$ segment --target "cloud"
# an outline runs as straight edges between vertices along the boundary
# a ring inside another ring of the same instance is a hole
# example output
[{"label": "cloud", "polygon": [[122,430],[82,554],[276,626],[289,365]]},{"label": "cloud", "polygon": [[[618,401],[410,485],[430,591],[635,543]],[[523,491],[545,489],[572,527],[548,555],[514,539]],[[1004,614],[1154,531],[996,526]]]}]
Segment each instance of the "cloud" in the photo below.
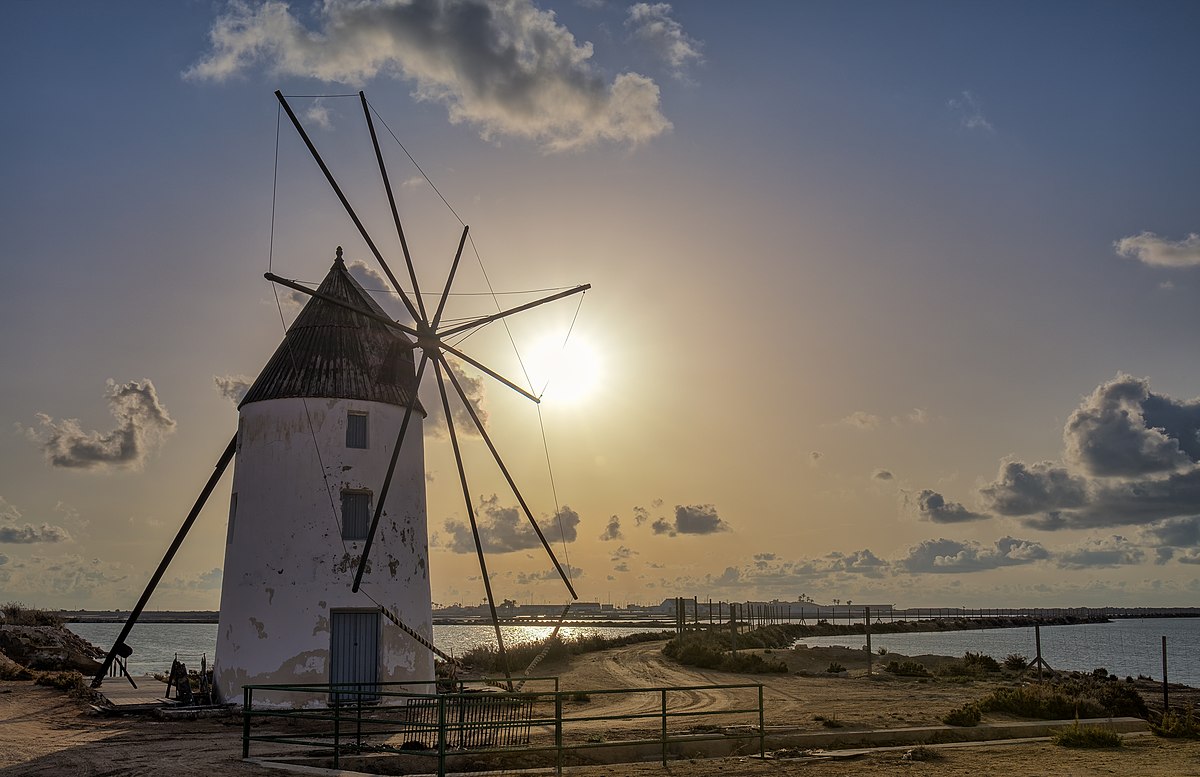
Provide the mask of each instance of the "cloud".
[{"label": "cloud", "polygon": [[275,76],[296,76],[355,86],[380,76],[413,83],[413,97],[445,106],[451,123],[465,122],[477,128],[485,140],[506,136],[535,140],[547,151],[575,149],[603,141],[638,145],[668,131],[672,124],[661,114],[659,86],[649,78],[626,71],[608,82],[592,64],[593,45],[577,43],[573,34],[556,20],[554,13],[540,10],[528,0],[495,3],[484,0],[326,0],[315,12],[315,26],[310,30],[285,2],[251,3],[233,0],[210,29],[211,51],[183,74],[185,78],[220,82],[263,62]]},{"label": "cloud", "polygon": [[55,543],[68,541],[72,538],[64,528],[43,523],[40,527],[35,527],[29,524],[22,526],[0,526],[0,543],[11,544]]},{"label": "cloud", "polygon": [[240,374],[236,375],[213,376],[214,385],[220,395],[235,405],[239,405],[253,383],[254,379]]},{"label": "cloud", "polygon": [[1046,461],[1028,465],[1011,458],[1003,459],[996,480],[979,490],[987,510],[1008,516],[1018,516],[1082,506],[1087,501],[1087,480],[1052,462]]},{"label": "cloud", "polygon": [[894,480],[894,475],[891,471],[884,469],[876,469],[871,476],[873,480],[886,481],[890,481]]},{"label": "cloud", "polygon": [[729,531],[730,527],[719,517],[716,507],[710,504],[702,505],[676,505],[674,528],[677,533],[684,534],[703,535]]},{"label": "cloud", "polygon": [[946,501],[941,494],[925,488],[913,497],[909,494],[905,494],[905,500],[914,506],[920,518],[936,523],[959,523],[986,519],[990,516],[969,510],[960,503]]},{"label": "cloud", "polygon": [[610,559],[614,562],[627,560],[638,554],[638,552],[622,545],[617,548],[611,555]]},{"label": "cloud", "polygon": [[1177,401],[1150,391],[1148,380],[1121,373],[1116,378],[1100,385],[1071,415],[1064,430],[1067,460],[1093,475],[1130,477],[1172,472],[1195,465],[1200,459],[1200,399]]},{"label": "cloud", "polygon": [[862,430],[873,430],[879,427],[881,418],[879,416],[863,411],[859,410],[842,419],[840,423]]},{"label": "cloud", "polygon": [[[498,498],[494,493],[491,497],[482,499],[475,511],[483,551],[502,553],[538,548],[542,545],[534,530],[518,507],[503,507],[499,505]],[[475,546],[469,522],[453,521],[446,522],[445,531],[450,535],[449,548],[455,553],[475,553]],[[554,534],[558,534],[557,527],[561,525],[563,538],[568,542],[575,542],[580,516],[568,506],[564,505],[559,511],[557,518],[546,518],[541,523],[549,523],[555,527]]]},{"label": "cloud", "polygon": [[982,112],[981,103],[973,92],[969,90],[963,90],[959,97],[948,100],[946,105],[959,119],[961,126],[969,130],[976,130],[989,134],[994,134],[995,130],[993,126],[985,117]]},{"label": "cloud", "polygon": [[842,572],[872,578],[882,578],[889,567],[889,563],[879,558],[869,550],[865,549],[847,554],[836,552],[826,555],[826,564],[828,569],[833,572]]},{"label": "cloud", "polygon": [[1150,266],[1179,268],[1200,266],[1200,234],[1190,233],[1182,241],[1173,241],[1162,238],[1152,232],[1144,231],[1139,234],[1122,238],[1114,242],[1113,246],[1119,256],[1135,259]]},{"label": "cloud", "polygon": [[1057,562],[1060,567],[1068,569],[1077,569],[1097,567],[1114,567],[1141,563],[1145,555],[1142,549],[1133,544],[1124,537],[1115,535],[1109,538],[1087,540],[1068,550],[1060,552],[1057,557]]},{"label": "cloud", "polygon": [[304,112],[304,116],[310,123],[327,130],[332,128],[328,107],[321,98],[316,98]]},{"label": "cloud", "polygon": [[646,46],[669,67],[676,78],[683,79],[689,66],[702,63],[702,43],[688,36],[680,23],[671,17],[672,5],[665,3],[643,3],[635,3],[629,8],[625,25],[630,28],[633,38]]},{"label": "cloud", "polygon": [[150,451],[175,429],[176,423],[169,415],[165,406],[160,402],[153,384],[149,379],[119,384],[112,380],[108,380],[106,395],[112,415],[117,419],[118,426],[110,432],[84,431],[78,419],[67,419],[57,422],[44,413],[36,414],[41,428],[25,430],[27,437],[41,447],[48,462],[56,467],[80,469],[137,469],[143,465]]},{"label": "cloud", "polygon": [[644,524],[649,518],[649,512],[645,507],[635,506],[633,509],[635,527]]},{"label": "cloud", "polygon": [[665,518],[658,518],[652,523],[651,527],[654,534],[668,534],[671,536],[675,536],[675,529],[672,523],[668,522]]},{"label": "cloud", "polygon": [[943,538],[923,541],[909,550],[906,556],[897,562],[898,567],[912,573],[964,573],[985,571],[1002,567],[1028,564],[1050,558],[1050,552],[1039,543],[1005,536],[989,547],[973,542],[961,542]]},{"label": "cloud", "polygon": [[[469,375],[456,360],[448,357],[447,361],[458,383],[467,397],[484,427],[488,427],[488,412],[484,405],[485,395],[485,387],[483,377]],[[422,380],[422,392],[421,401],[428,414],[428,418],[424,428],[437,436],[444,437],[448,436],[445,420],[445,414],[436,380]],[[479,436],[478,429],[447,376],[446,376],[446,391],[456,432],[460,436]],[[432,365],[426,369],[427,373],[432,369]]]},{"label": "cloud", "polygon": [[598,537],[602,541],[611,541],[619,539],[624,539],[620,529],[620,521],[618,515],[614,515],[610,517],[603,533]]},{"label": "cloud", "polygon": [[1144,541],[1151,545],[1178,547],[1200,547],[1200,515],[1162,520],[1144,529],[1143,534]]},{"label": "cloud", "polygon": [[823,453],[816,451],[811,451],[809,454],[809,462],[811,466],[816,466],[820,460],[823,456]]},{"label": "cloud", "polygon": [[163,583],[163,587],[175,590],[202,591],[220,590],[223,577],[223,570],[217,566],[209,570],[188,578],[176,578],[168,582]]},{"label": "cloud", "polygon": [[[556,569],[550,567],[550,569],[534,572],[519,572],[516,576],[516,581],[518,585],[529,585],[542,582],[551,581],[557,581],[562,579]],[[564,566],[564,570],[573,581],[584,574],[581,568],[573,566]]]}]

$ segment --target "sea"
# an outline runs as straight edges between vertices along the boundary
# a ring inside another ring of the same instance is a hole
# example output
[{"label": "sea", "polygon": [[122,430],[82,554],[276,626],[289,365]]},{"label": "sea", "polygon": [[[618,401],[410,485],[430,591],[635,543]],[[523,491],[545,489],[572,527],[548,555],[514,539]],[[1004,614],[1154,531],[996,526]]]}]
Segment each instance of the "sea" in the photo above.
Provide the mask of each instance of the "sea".
[{"label": "sea", "polygon": [[[1144,619],[1118,619],[1103,623],[1041,627],[1042,656],[1053,669],[1088,672],[1100,667],[1122,678],[1144,676],[1159,680],[1163,677],[1162,637],[1167,639],[1167,672],[1169,681],[1200,688],[1200,618],[1152,618]],[[1035,654],[1035,629],[1031,626],[1013,628],[872,635],[872,649],[912,656],[927,654],[959,656],[968,651],[985,653],[1001,661],[1010,654],[1020,654],[1032,659]],[[217,624],[144,623],[136,625],[126,642],[135,650],[128,663],[132,675],[167,671],[175,655],[195,669],[204,655],[210,664],[216,648]],[[434,643],[450,655],[460,655],[476,647],[496,644],[491,625],[434,625]],[[110,647],[122,628],[122,623],[70,623],[68,628],[104,650]],[[650,627],[564,626],[560,632],[565,639],[584,635],[622,636],[661,629]],[[542,640],[552,632],[550,626],[502,626],[506,645]],[[816,646],[840,645],[858,649],[865,645],[865,635],[802,638],[797,644]],[[877,657],[882,662],[887,660],[886,654]]]}]

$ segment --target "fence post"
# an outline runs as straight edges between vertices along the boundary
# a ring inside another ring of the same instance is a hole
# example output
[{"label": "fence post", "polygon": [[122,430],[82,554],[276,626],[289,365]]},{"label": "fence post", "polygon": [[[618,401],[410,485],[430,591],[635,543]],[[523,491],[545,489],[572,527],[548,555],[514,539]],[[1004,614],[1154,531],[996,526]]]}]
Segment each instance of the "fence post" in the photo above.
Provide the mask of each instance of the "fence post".
[{"label": "fence post", "polygon": [[340,767],[340,714],[341,706],[339,697],[334,695],[334,749],[333,762],[335,770]]},{"label": "fence post", "polygon": [[438,777],[444,777],[446,770],[446,724],[445,695],[439,695],[438,702]]},{"label": "fence post", "polygon": [[667,719],[666,702],[667,692],[665,688],[660,690],[661,706],[661,728],[662,750],[661,758],[663,767],[667,767]]},{"label": "fence post", "polygon": [[764,698],[763,685],[759,684],[758,689],[759,725],[760,753],[760,758],[765,759],[765,726],[764,703]]},{"label": "fence post", "polygon": [[562,699],[556,688],[555,699],[555,737],[556,759],[556,776],[561,777],[562,773],[563,751],[563,714]]},{"label": "fence post", "polygon": [[356,715],[356,754],[361,754],[362,740],[362,689],[360,685],[358,688]]},{"label": "fence post", "polygon": [[252,706],[252,688],[246,687],[243,690],[244,698],[243,721],[243,735],[242,756],[244,760],[249,757],[250,735],[250,713]]},{"label": "fence post", "polygon": [[1167,655],[1167,638],[1164,634],[1161,638],[1162,650],[1162,661],[1163,679],[1162,683],[1164,706],[1164,716],[1169,710],[1168,670]]},{"label": "fence post", "polygon": [[872,656],[871,633],[870,606],[865,606],[864,611],[865,615],[864,620],[866,640],[867,664],[867,674],[869,677],[872,673]]}]

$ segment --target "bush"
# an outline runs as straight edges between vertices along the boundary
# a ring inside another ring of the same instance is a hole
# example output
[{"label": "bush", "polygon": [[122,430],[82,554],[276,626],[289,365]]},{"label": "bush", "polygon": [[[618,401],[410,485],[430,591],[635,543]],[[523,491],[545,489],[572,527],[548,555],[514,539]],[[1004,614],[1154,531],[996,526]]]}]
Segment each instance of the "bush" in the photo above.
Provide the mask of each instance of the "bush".
[{"label": "bush", "polygon": [[847,671],[845,667],[841,664],[833,660],[829,665],[825,671],[828,673],[833,674],[845,672]]},{"label": "bush", "polygon": [[999,663],[991,656],[981,653],[974,653],[967,651],[964,655],[963,664],[976,672],[996,673],[1000,672],[1001,668]]},{"label": "bush", "polygon": [[[663,654],[682,664],[721,671],[744,673],[782,673],[787,671],[787,665],[782,661],[765,659],[756,653],[740,652],[735,654],[728,650],[728,642],[723,633],[712,631],[695,631],[677,635],[663,647]],[[748,646],[740,636],[738,642],[739,648]],[[776,627],[766,627],[756,631],[765,631]]]},{"label": "bush", "polygon": [[922,745],[920,745],[905,752],[901,759],[905,761],[931,761],[944,759],[944,755],[938,751],[932,748]]},{"label": "bush", "polygon": [[899,676],[922,677],[929,677],[930,673],[921,663],[912,661],[897,662],[892,660],[883,670],[887,672]]},{"label": "bush", "polygon": [[1028,658],[1024,654],[1014,653],[1007,655],[1003,662],[1005,668],[1014,671],[1021,671],[1027,668],[1029,664]]},{"label": "bush", "polygon": [[1057,730],[1052,736],[1053,742],[1059,746],[1078,748],[1112,748],[1121,746],[1121,739],[1118,733],[1108,728],[1094,725],[1082,726],[1077,721],[1073,726]]},{"label": "bush", "polygon": [[[570,656],[622,646],[666,639],[671,632],[647,632],[618,637],[608,637],[597,635],[566,639],[555,636],[543,661],[552,661]],[[460,660],[463,664],[474,667],[483,672],[502,672],[505,668],[501,663],[498,649],[491,646],[484,646],[467,651]],[[506,647],[509,671],[515,672],[522,671],[547,647],[544,640]]]},{"label": "bush", "polygon": [[1150,726],[1156,735],[1168,738],[1200,739],[1200,721],[1196,720],[1194,708],[1190,708],[1185,712],[1181,714],[1169,710],[1164,713],[1159,724]]},{"label": "bush", "polygon": [[59,672],[41,672],[36,674],[34,678],[34,684],[51,687],[66,691],[75,695],[86,695],[88,688],[81,673],[74,671],[63,671]]},{"label": "bush", "polygon": [[965,704],[963,706],[953,709],[941,718],[944,723],[951,726],[972,727],[978,725],[982,718],[982,713],[978,705],[974,704]]},{"label": "bush", "polygon": [[1143,699],[1132,686],[1098,680],[1086,675],[1041,684],[997,689],[979,702],[982,710],[1002,712],[1033,719],[1066,719],[1082,717],[1104,717],[1127,716],[1147,718],[1148,710]]},{"label": "bush", "polygon": [[59,615],[46,611],[27,607],[20,603],[11,601],[0,607],[0,612],[3,616],[3,622],[8,625],[37,626],[60,626],[65,622]]}]

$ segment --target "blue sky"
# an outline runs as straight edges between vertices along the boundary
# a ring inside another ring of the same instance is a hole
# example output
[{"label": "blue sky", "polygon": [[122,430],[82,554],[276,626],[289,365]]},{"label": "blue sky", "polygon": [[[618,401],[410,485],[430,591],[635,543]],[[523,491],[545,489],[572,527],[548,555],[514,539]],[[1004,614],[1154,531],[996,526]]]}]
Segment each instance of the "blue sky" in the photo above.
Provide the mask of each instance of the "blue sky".
[{"label": "blue sky", "polygon": [[[0,597],[56,606],[124,606],[134,600],[237,421],[216,383],[255,376],[283,334],[265,271],[315,281],[341,244],[354,262],[371,258],[288,126],[280,133],[273,251],[271,226],[278,88],[290,95],[365,93],[471,229],[495,286],[512,291],[593,282],[572,335],[598,376],[574,398],[548,390],[543,410],[558,495],[581,519],[568,549],[584,598],[642,602],[677,595],[938,603],[1182,604],[1194,601],[1200,549],[1195,341],[1200,253],[1197,7],[1190,3],[502,3],[459,2],[399,4],[18,3],[5,6],[0,71],[11,102],[0,121],[0,215],[5,283],[0,288],[1,405],[10,432],[0,436]],[[388,231],[356,100],[292,100],[375,235]],[[463,520],[443,435],[427,434],[434,599],[477,602],[482,588],[453,531]],[[387,153],[425,287],[439,287],[461,226],[393,145]],[[216,607],[228,484],[197,525],[156,605]],[[481,398],[541,516],[555,512],[534,413],[493,383]],[[535,579],[548,565],[529,551],[496,554],[496,589],[507,598],[558,600],[562,592]],[[513,327],[522,353],[565,335],[575,307],[556,305]],[[136,427],[134,448],[73,461],[62,446]],[[508,339],[491,330],[470,342],[475,356],[519,375]],[[482,504],[510,507],[497,476],[481,471],[472,481]],[[463,269],[462,290],[486,290],[477,265]],[[485,313],[490,300],[462,297],[457,315]]]}]

